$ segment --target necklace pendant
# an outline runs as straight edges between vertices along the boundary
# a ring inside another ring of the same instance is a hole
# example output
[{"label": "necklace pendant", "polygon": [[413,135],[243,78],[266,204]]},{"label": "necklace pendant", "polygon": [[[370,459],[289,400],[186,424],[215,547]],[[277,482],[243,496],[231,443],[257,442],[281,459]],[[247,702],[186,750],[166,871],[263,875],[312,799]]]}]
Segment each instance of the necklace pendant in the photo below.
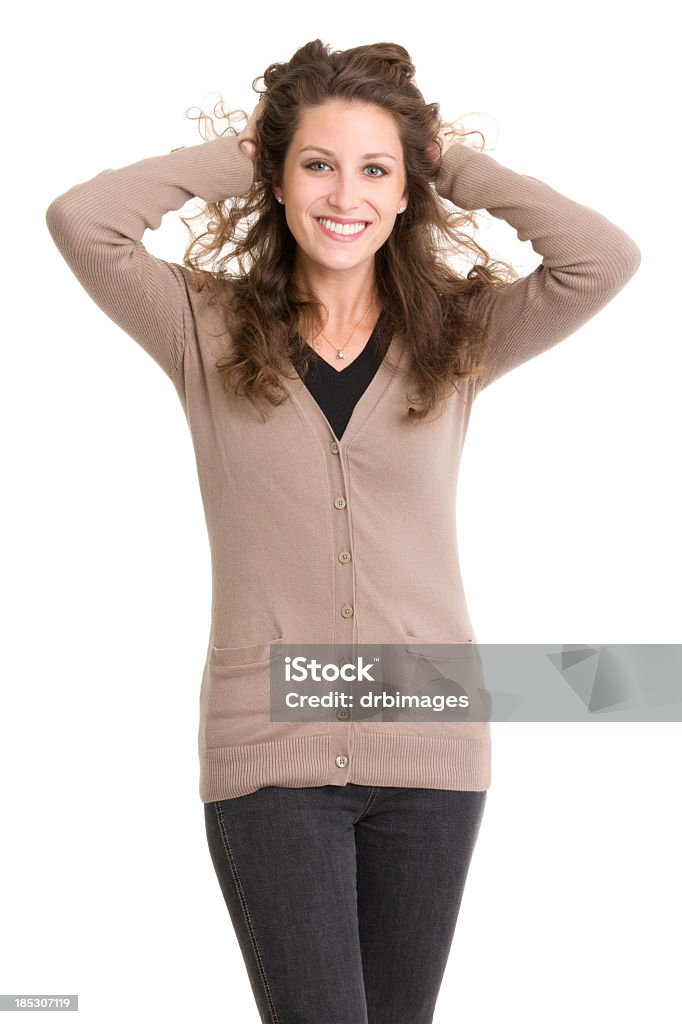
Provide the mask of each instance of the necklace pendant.
[{"label": "necklace pendant", "polygon": [[342,350],[338,350],[336,358],[341,360],[345,359],[345,355]]}]

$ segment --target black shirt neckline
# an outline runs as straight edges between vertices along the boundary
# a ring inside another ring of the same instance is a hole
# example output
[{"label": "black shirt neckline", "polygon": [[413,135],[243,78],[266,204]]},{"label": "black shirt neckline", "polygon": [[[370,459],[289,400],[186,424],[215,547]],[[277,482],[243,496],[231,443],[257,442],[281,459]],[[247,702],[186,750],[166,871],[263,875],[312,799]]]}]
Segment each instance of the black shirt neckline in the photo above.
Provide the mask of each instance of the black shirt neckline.
[{"label": "black shirt neckline", "polygon": [[311,352],[312,362],[325,377],[329,381],[334,380],[339,383],[360,372],[373,362],[377,357],[376,341],[385,311],[381,310],[370,337],[361,351],[349,365],[340,370],[334,369],[312,346],[308,346]]}]

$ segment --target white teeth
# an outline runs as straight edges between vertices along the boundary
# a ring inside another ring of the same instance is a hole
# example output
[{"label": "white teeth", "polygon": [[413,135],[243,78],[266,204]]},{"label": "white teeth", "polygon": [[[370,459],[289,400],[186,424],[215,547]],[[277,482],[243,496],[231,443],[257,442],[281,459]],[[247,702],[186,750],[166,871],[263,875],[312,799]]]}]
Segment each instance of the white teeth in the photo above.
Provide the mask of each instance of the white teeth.
[{"label": "white teeth", "polygon": [[341,224],[325,219],[317,218],[320,223],[328,229],[336,233],[346,235],[356,234],[363,230],[366,225],[365,222],[360,222],[353,224]]}]

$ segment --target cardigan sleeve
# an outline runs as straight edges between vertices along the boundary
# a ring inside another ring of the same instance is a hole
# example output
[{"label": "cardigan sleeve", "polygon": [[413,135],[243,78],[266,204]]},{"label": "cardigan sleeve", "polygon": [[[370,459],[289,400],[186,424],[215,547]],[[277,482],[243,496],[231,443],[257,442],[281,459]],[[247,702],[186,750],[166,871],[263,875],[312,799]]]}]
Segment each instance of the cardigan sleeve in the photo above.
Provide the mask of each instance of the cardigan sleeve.
[{"label": "cardigan sleeve", "polygon": [[597,313],[621,290],[640,265],[641,253],[635,241],[602,214],[567,197],[537,179],[505,167],[488,154],[454,142],[444,153],[435,185],[437,192],[463,210],[484,209],[514,227],[520,240],[529,241],[543,262],[529,274],[499,288],[491,297],[485,312],[489,336],[489,368],[475,383],[476,394],[494,380],[570,335]]},{"label": "cardigan sleeve", "polygon": [[253,180],[253,162],[238,146],[238,137],[230,134],[195,145],[178,148],[167,154],[149,157],[117,169],[106,169],[55,198],[46,210],[46,225],[61,255],[92,299],[111,319],[140,344],[172,379],[178,370],[189,332],[195,330],[183,266],[154,257],[141,243],[145,230],[158,228],[165,213],[181,208],[193,196],[212,202],[247,192]]}]

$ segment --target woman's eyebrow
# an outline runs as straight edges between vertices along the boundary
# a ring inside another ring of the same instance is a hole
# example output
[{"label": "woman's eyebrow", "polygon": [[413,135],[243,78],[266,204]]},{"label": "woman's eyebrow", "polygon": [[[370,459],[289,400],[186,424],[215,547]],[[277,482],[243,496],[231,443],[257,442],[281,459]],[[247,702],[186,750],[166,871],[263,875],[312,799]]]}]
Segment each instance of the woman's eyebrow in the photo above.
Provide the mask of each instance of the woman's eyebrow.
[{"label": "woman's eyebrow", "polygon": [[[376,152],[364,154],[360,159],[368,159],[380,157],[388,158],[397,162],[397,158],[389,153]],[[300,153],[306,150],[313,150],[324,153],[325,155],[334,156],[333,152],[318,146],[312,145],[306,145],[299,150]]]}]

